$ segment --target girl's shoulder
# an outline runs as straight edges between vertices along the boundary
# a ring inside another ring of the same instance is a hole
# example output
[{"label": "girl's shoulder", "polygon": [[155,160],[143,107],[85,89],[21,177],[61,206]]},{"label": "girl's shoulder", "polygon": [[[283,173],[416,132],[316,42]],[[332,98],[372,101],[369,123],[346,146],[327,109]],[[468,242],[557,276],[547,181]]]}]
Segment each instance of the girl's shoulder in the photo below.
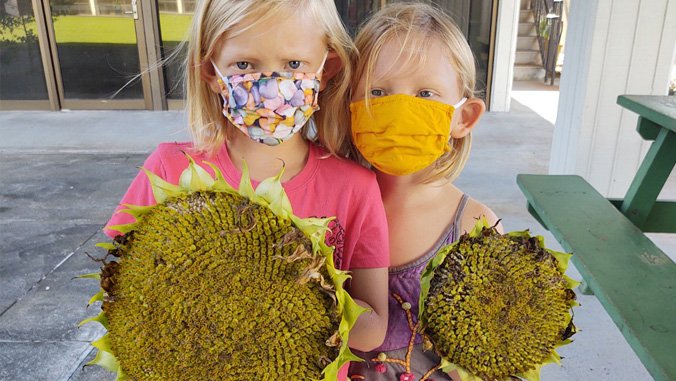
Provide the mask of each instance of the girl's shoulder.
[{"label": "girl's shoulder", "polygon": [[473,229],[476,223],[478,218],[484,218],[487,220],[488,224],[492,226],[497,224],[496,228],[502,234],[502,227],[497,216],[492,209],[480,202],[472,198],[469,198],[460,220],[460,232],[469,231]]}]

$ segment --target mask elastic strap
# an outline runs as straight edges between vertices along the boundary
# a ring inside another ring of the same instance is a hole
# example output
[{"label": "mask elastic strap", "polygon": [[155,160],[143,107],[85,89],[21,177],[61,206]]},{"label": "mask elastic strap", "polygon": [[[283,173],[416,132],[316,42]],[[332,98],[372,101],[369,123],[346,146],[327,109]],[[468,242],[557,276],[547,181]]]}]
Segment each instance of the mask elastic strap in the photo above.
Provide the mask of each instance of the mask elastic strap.
[{"label": "mask elastic strap", "polygon": [[324,66],[328,56],[328,52],[330,52],[327,50],[323,58],[322,65],[321,63],[319,70],[315,73],[317,74],[321,74],[323,70]]},{"label": "mask elastic strap", "polygon": [[463,105],[468,99],[467,97],[463,97],[459,102],[452,106],[455,109],[457,109]]},{"label": "mask elastic strap", "polygon": [[216,65],[212,58],[210,60],[216,72],[219,75],[220,79],[225,81],[225,78],[219,70]]}]

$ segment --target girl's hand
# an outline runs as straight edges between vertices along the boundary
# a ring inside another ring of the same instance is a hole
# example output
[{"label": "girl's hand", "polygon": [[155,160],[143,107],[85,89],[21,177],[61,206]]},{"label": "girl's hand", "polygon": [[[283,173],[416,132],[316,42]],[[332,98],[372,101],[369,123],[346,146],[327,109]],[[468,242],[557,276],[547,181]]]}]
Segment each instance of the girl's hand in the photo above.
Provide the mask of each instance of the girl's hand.
[{"label": "girl's hand", "polygon": [[370,268],[368,269],[351,269],[352,277],[348,282],[347,286],[347,290],[356,303],[363,307],[371,309],[371,310],[360,315],[350,333],[348,343],[349,347],[360,351],[367,352],[376,348],[382,344],[385,338],[388,324],[388,268]]}]

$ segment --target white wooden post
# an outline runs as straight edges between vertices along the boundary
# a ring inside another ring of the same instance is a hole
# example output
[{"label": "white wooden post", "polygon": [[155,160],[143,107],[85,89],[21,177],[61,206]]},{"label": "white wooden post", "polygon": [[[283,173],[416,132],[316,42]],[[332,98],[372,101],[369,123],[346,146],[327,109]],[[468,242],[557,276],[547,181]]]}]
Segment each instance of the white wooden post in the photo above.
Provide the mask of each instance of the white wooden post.
[{"label": "white wooden post", "polygon": [[92,17],[93,16],[97,16],[99,13],[98,0],[89,0],[90,8]]},{"label": "white wooden post", "polygon": [[650,143],[643,141],[636,131],[637,115],[616,105],[617,96],[622,94],[667,95],[668,79],[676,47],[676,0],[571,0],[564,63],[560,85],[558,115],[554,130],[550,167],[551,174],[577,174],[582,176],[602,194],[612,197],[623,197]]},{"label": "white wooden post", "polygon": [[498,9],[492,80],[491,87],[491,98],[489,107],[490,111],[497,112],[505,112],[509,111],[511,99],[511,90],[513,82],[513,78],[517,36],[519,20],[520,0],[501,0],[498,4]]}]

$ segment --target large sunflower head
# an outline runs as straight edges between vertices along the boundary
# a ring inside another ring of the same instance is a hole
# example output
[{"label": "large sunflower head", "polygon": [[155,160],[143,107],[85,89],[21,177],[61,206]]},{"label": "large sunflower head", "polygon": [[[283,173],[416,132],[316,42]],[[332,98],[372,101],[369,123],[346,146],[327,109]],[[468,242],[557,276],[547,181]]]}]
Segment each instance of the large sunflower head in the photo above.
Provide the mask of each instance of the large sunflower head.
[{"label": "large sunflower head", "polygon": [[89,301],[103,301],[101,315],[83,322],[99,321],[109,333],[91,344],[99,349],[92,363],[118,373],[118,379],[270,380],[313,379],[335,380],[339,368],[348,361],[359,361],[347,348],[348,332],[364,309],[355,304],[342,287],[349,274],[333,267],[333,250],[323,243],[329,219],[301,219],[294,215],[280,181],[281,175],[263,181],[254,192],[246,166],[238,192],[229,186],[214,165],[215,179],[189,157],[190,165],[181,175],[179,185],[172,185],[147,171],[158,204],[146,207],[129,206],[127,212],[136,217],[136,223],[113,227],[124,234],[112,242],[98,245],[108,250],[101,272],[85,276],[101,280],[101,291]]},{"label": "large sunflower head", "polygon": [[538,381],[541,366],[561,360],[554,349],[570,342],[569,338],[575,331],[570,310],[576,304],[573,289],[578,283],[564,275],[570,255],[547,250],[542,236],[531,237],[527,231],[499,234],[482,219],[471,232],[460,237],[458,241],[441,249],[437,256],[429,263],[422,276],[419,317],[424,330],[427,347],[432,347],[442,358],[442,369],[446,372],[457,370],[463,380],[508,380],[515,376]]}]

